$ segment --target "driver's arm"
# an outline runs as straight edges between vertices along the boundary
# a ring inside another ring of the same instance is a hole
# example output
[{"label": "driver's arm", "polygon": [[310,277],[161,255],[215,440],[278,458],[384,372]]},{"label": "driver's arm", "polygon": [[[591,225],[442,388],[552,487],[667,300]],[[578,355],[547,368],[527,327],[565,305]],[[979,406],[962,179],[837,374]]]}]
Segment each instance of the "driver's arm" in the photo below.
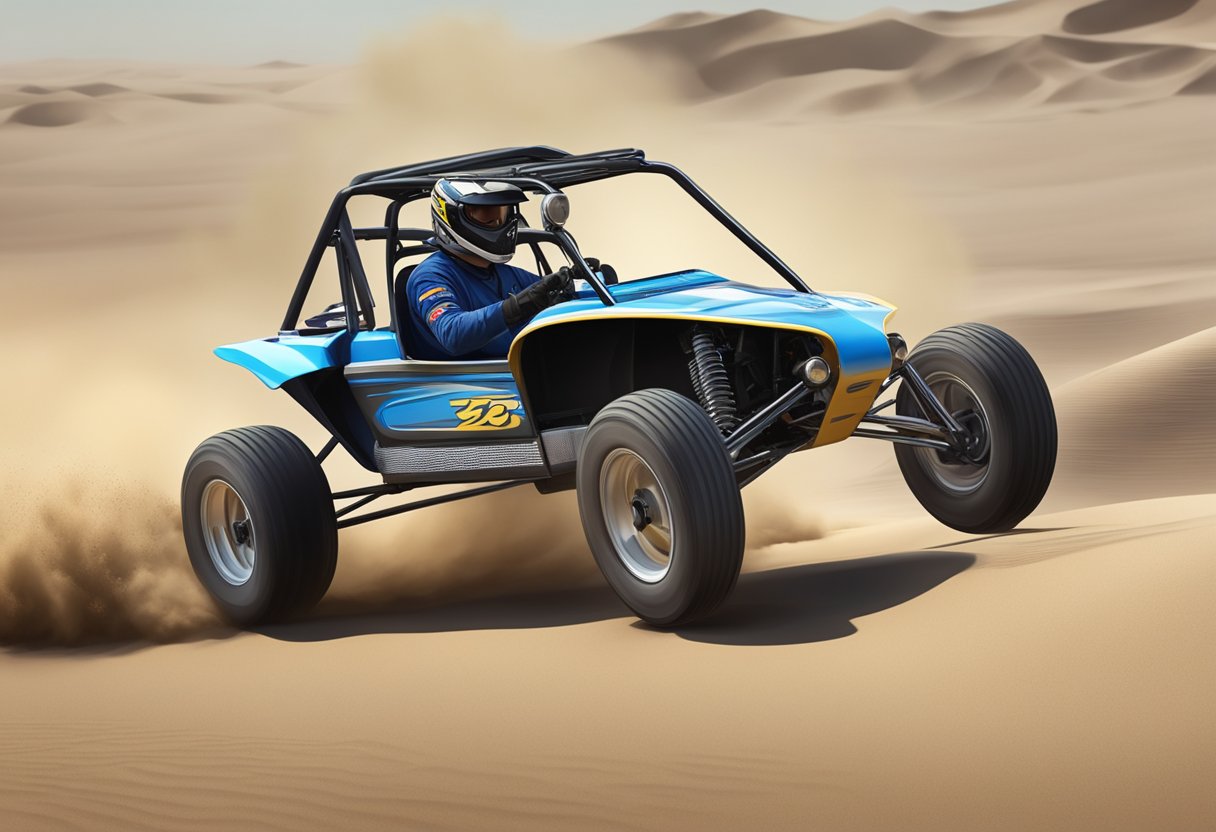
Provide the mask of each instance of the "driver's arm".
[{"label": "driver's arm", "polygon": [[470,311],[461,308],[454,293],[443,277],[437,274],[426,274],[410,280],[408,288],[410,300],[418,317],[429,330],[444,350],[453,356],[465,355],[476,351],[507,331],[501,302]]}]

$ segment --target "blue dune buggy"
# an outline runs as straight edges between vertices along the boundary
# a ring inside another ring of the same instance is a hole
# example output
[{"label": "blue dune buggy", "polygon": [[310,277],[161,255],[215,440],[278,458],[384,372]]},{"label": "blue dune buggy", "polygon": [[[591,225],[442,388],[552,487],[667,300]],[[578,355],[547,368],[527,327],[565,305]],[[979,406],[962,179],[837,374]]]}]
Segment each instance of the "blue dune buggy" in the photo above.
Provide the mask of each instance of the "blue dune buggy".
[{"label": "blue dune buggy", "polygon": [[[216,354],[251,371],[269,387],[284,389],[333,436],[315,455],[293,434],[277,427],[241,427],[204,440],[187,463],[181,493],[184,534],[193,569],[232,622],[249,627],[306,612],[324,595],[335,571],[339,529],[419,508],[530,483],[543,493],[575,488],[587,542],[608,583],[628,607],[650,624],[675,627],[708,615],[728,597],[740,570],[745,540],[740,490],[790,453],[860,436],[891,441],[906,483],[928,511],[946,525],[975,534],[1012,529],[1038,505],[1053,475],[1057,440],[1053,402],[1033,359],[1012,337],[982,323],[950,327],[926,337],[909,356],[905,340],[884,328],[894,308],[876,300],[818,293],[677,168],[630,149],[573,155],[548,147],[524,147],[459,156],[362,174],[337,194],[327,213],[277,335],[217,348]],[[540,274],[551,272],[545,254],[556,249],[580,278],[574,297],[537,314],[512,343],[506,360],[415,361],[404,286],[418,258],[430,252],[431,229],[400,226],[402,207],[426,197],[438,178],[507,182],[540,197],[541,228],[520,227],[517,244],[532,251]],[[639,173],[668,177],[789,283],[790,289],[761,288],[696,269],[620,282],[611,268],[583,256],[566,226],[571,186]],[[379,327],[357,241],[383,241],[390,321]],[[339,445],[379,480],[365,487],[333,493],[321,463]],[[300,324],[304,304],[324,255],[335,253],[340,302]],[[381,510],[364,509],[373,500],[414,489],[455,483],[489,483]],[[386,201],[383,226],[355,227],[346,208],[352,198],[369,194]]]}]

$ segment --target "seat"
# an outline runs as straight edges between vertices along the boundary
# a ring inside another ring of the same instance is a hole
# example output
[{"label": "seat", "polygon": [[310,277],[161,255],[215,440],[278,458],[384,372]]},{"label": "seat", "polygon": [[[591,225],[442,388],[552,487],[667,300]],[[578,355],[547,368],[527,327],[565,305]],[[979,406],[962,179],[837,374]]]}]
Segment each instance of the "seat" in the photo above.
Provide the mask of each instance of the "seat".
[{"label": "seat", "polygon": [[403,267],[395,277],[393,294],[394,314],[397,341],[403,358],[409,358],[412,353],[412,329],[413,323],[408,299],[407,286],[409,276],[418,264],[414,263]]}]

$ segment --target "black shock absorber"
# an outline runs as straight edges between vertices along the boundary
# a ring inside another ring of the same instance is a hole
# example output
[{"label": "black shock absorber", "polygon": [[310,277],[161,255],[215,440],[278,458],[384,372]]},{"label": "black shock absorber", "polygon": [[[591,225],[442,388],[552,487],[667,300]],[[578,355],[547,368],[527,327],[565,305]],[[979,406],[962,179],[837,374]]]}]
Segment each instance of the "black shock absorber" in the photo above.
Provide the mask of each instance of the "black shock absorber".
[{"label": "black shock absorber", "polygon": [[722,356],[721,349],[707,330],[698,326],[693,331],[691,342],[692,358],[689,363],[689,370],[693,388],[703,407],[723,434],[730,434],[739,423],[734,392]]}]

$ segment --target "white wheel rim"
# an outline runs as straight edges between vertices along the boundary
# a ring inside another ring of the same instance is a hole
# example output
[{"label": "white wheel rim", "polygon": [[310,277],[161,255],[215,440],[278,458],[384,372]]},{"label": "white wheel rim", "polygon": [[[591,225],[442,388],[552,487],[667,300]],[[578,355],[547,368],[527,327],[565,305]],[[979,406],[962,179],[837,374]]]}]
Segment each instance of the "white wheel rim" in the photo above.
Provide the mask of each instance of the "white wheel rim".
[{"label": "white wheel rim", "polygon": [[924,469],[943,489],[960,496],[975,493],[986,481],[991,460],[991,444],[990,423],[980,398],[968,384],[951,373],[940,371],[925,376],[926,383],[948,411],[955,415],[967,409],[973,410],[979,418],[983,434],[981,450],[984,463],[948,464],[942,461],[938,451],[930,448],[916,448],[915,451]]},{"label": "white wheel rim", "polygon": [[205,487],[201,498],[200,509],[204,539],[212,562],[217,572],[224,581],[233,586],[241,586],[250,581],[256,561],[254,529],[248,510],[242,498],[230,484],[220,479],[212,479]]},{"label": "white wheel rim", "polygon": [[601,507],[605,524],[618,559],[634,577],[646,583],[658,583],[670,572],[675,541],[670,504],[658,479],[648,464],[634,452],[622,447],[609,453],[601,468],[599,482]]}]

